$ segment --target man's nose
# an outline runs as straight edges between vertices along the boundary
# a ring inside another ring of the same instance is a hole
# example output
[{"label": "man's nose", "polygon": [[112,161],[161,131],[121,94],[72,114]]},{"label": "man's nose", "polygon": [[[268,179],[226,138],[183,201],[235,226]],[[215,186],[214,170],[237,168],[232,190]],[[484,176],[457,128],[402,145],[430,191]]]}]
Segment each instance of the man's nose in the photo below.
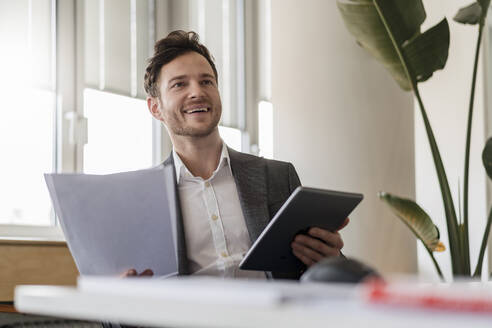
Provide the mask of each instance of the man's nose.
[{"label": "man's nose", "polygon": [[203,96],[204,94],[202,86],[199,82],[195,81],[193,81],[190,83],[189,92],[189,98],[199,98]]}]

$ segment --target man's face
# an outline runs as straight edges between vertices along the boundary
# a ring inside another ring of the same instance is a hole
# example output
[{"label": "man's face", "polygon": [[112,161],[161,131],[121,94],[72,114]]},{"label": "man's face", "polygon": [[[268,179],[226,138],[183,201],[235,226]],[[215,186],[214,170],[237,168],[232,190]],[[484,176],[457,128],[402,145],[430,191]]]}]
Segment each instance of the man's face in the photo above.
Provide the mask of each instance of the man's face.
[{"label": "man's face", "polygon": [[189,52],[176,58],[162,67],[159,76],[160,99],[148,98],[149,109],[154,117],[162,121],[167,127],[170,133],[179,136],[202,137],[210,135],[217,127],[221,114],[221,101],[214,73],[211,66],[205,58],[196,52]]}]

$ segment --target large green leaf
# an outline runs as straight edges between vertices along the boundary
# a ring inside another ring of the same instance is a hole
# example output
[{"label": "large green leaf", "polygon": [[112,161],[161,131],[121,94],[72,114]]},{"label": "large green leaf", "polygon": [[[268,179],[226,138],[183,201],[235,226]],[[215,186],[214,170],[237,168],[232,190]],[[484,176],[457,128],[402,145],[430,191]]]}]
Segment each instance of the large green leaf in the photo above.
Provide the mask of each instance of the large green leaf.
[{"label": "large green leaf", "polygon": [[[437,70],[443,68],[447,60],[449,44],[449,29],[445,19],[435,27],[421,34],[420,27],[426,17],[425,11],[421,0],[337,0],[337,5],[349,32],[356,38],[358,43],[366,49],[388,69],[401,88],[405,90],[411,90],[412,81],[421,82],[426,80]],[[399,50],[407,62],[405,63],[399,54]]]},{"label": "large green leaf", "polygon": [[482,8],[480,4],[481,3],[475,2],[473,3],[460,9],[453,19],[457,22],[464,24],[471,24],[473,25],[479,23],[481,15],[482,15]]},{"label": "large green leaf", "polygon": [[490,179],[492,179],[492,138],[489,138],[487,141],[482,153],[482,158],[483,164]]},{"label": "large green leaf", "polygon": [[429,216],[418,204],[411,200],[395,196],[381,191],[379,194],[380,199],[387,203],[391,209],[412,231],[418,239],[420,239],[429,250],[435,252],[441,252],[445,250],[443,243],[439,240],[440,236],[439,231]]},{"label": "large green leaf", "polygon": [[337,4],[348,30],[356,39],[359,44],[363,47],[383,65],[390,73],[402,89],[407,90],[411,90],[411,85],[406,75],[398,55],[374,6],[372,1],[342,1],[338,0]]},{"label": "large green leaf", "polygon": [[[449,31],[449,26],[447,20],[443,19],[442,21],[424,33],[418,35],[409,41],[403,44],[402,49],[406,56],[408,63],[417,82],[424,81],[431,77],[434,71],[444,68],[448,57],[449,42],[450,38]],[[436,42],[436,40],[440,40],[440,42]]]},{"label": "large green leaf", "polygon": [[469,24],[474,25],[483,22],[485,19],[487,10],[490,4],[490,0],[478,0],[469,5],[460,9],[456,15],[453,19],[457,22],[464,24]]}]

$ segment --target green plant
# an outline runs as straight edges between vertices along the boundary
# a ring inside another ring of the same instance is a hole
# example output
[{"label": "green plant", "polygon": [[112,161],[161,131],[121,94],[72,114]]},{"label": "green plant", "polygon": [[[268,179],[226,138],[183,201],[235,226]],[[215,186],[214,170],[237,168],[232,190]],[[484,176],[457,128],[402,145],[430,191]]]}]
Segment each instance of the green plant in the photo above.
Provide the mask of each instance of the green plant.
[{"label": "green plant", "polygon": [[[450,38],[449,26],[446,18],[425,32],[421,32],[420,28],[426,17],[422,0],[337,0],[338,8],[350,33],[356,38],[359,45],[363,47],[385,66],[402,89],[413,92],[418,103],[424,124],[437,174],[445,212],[453,275],[470,276],[471,272],[469,248],[468,223],[468,180],[470,145],[476,77],[482,35],[490,0],[479,0],[459,10],[454,20],[462,24],[478,24],[478,35],[475,56],[468,117],[464,172],[463,199],[463,216],[457,215],[440,153],[423,103],[419,91],[418,84],[430,78],[436,70],[443,69],[447,61]],[[425,211],[412,200],[402,198],[386,193],[380,193],[379,196],[412,231],[423,243],[433,261],[439,276],[443,278],[441,270],[432,252],[444,250],[444,246],[439,240],[439,231]],[[478,262],[473,276],[480,276],[492,218],[491,209],[483,237]],[[492,138],[490,138],[483,152],[483,162],[488,175],[492,180]]]}]

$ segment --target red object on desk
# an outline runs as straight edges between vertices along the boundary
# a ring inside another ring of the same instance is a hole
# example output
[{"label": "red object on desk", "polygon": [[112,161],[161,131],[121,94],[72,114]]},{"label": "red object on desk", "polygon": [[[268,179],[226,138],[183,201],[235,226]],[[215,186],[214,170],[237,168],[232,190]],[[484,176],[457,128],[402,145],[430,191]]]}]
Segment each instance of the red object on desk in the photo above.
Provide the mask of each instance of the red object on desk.
[{"label": "red object on desk", "polygon": [[461,312],[467,312],[492,314],[492,291],[484,292],[471,289],[463,289],[453,290],[452,284],[449,289],[438,288],[430,285],[427,289],[417,288],[412,289],[412,284],[391,284],[378,281],[373,281],[367,283],[364,289],[364,296],[369,303],[399,306],[404,307],[420,308]]}]

